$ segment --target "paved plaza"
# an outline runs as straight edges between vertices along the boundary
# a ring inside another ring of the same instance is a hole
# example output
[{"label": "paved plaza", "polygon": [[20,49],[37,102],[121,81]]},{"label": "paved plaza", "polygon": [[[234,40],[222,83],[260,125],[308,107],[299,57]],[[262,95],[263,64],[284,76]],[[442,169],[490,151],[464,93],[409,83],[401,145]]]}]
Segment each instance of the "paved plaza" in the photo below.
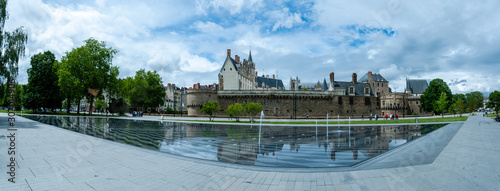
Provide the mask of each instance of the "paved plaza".
[{"label": "paved plaza", "polygon": [[[0,118],[0,170],[0,190],[500,190],[500,123],[480,115],[472,116],[465,122],[453,123],[423,137],[353,167],[330,169],[280,169],[224,164],[216,162],[198,160],[145,149],[101,139],[81,134],[16,116],[16,131],[7,131],[8,120],[7,114],[1,113]],[[15,133],[15,184],[8,181],[11,176],[7,167],[10,163],[9,155],[10,133]]]}]

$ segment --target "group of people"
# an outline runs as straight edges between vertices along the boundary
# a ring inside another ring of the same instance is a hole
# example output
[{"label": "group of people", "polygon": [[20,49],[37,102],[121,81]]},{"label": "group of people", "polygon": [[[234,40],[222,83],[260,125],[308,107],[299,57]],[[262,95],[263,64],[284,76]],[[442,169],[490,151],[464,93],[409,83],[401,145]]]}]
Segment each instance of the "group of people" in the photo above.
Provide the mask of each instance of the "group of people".
[{"label": "group of people", "polygon": [[132,111],[131,113],[133,117],[142,117],[143,116],[143,112],[141,111],[137,112],[139,111]]},{"label": "group of people", "polygon": [[[385,117],[383,114],[382,118],[383,116],[386,120],[388,119],[395,120],[393,119],[398,119],[399,117],[399,115],[397,114],[392,115],[394,114],[387,115],[389,114],[385,114]],[[369,119],[369,120],[373,120],[371,119],[375,118],[375,120],[378,120],[379,117],[377,113],[373,118],[373,114],[370,114]],[[364,116],[362,116],[362,119],[364,119]]]}]

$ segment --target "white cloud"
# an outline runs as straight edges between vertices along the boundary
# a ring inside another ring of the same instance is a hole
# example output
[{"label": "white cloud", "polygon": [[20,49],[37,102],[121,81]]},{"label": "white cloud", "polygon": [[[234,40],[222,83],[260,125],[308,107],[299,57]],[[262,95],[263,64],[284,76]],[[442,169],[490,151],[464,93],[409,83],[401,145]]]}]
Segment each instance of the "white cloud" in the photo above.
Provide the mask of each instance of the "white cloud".
[{"label": "white cloud", "polygon": [[280,28],[291,28],[295,25],[296,25],[304,23],[299,13],[291,13],[288,8],[284,8],[281,10],[271,11],[269,14],[272,18],[276,20],[276,22],[273,27],[271,31],[275,31]]},{"label": "white cloud", "polygon": [[208,22],[196,21],[191,27],[196,29],[201,32],[211,33],[215,32],[219,32],[223,30],[223,29],[224,28],[219,25],[212,22]]}]

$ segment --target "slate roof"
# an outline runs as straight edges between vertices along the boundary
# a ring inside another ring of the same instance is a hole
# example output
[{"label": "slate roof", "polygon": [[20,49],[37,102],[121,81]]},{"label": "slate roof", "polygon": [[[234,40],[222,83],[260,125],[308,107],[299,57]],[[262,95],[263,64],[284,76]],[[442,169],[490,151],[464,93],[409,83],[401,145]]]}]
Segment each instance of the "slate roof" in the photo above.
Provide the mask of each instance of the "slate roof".
[{"label": "slate roof", "polygon": [[[375,82],[376,81],[388,81],[380,74],[372,74],[372,76]],[[358,80],[361,82],[367,82],[368,80],[368,73],[367,73]]]},{"label": "slate roof", "polygon": [[269,88],[273,88],[274,87],[278,89],[284,89],[284,87],[283,83],[281,79],[277,79],[267,78],[263,76],[261,77],[257,77],[256,76],[255,81],[257,85],[257,86],[262,88],[263,87],[262,85],[263,83],[269,87]]},{"label": "slate roof", "polygon": [[428,86],[427,80],[423,79],[407,79],[406,82],[406,88],[407,90],[411,90],[413,94],[423,94],[423,93],[426,89]]},{"label": "slate roof", "polygon": [[[338,89],[340,88],[345,90],[347,96],[348,94],[349,96],[349,89],[350,85],[352,82],[334,81],[334,89]],[[364,85],[367,83],[359,83],[359,82],[354,85],[355,89],[355,96],[364,96]],[[371,88],[371,86],[367,86],[370,88],[370,96],[374,96],[374,94]]]},{"label": "slate roof", "polygon": [[316,83],[299,83],[298,88],[300,89],[298,90],[305,88],[310,89],[314,89],[318,83],[318,82]]}]

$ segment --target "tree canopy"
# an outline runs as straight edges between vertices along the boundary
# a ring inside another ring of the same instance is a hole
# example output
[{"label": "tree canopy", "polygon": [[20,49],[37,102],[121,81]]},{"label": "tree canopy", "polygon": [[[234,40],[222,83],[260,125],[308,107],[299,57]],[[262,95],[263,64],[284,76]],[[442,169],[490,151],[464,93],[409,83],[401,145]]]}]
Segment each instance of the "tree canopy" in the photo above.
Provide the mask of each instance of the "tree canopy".
[{"label": "tree canopy", "polygon": [[55,109],[61,107],[62,101],[60,94],[58,83],[59,79],[54,65],[56,61],[54,54],[49,51],[45,51],[47,52],[37,54],[31,57],[31,68],[27,69],[28,77],[28,84],[26,92],[26,100],[25,106],[34,110],[40,108],[48,108]]},{"label": "tree canopy", "polygon": [[420,102],[421,102],[420,106],[424,111],[429,112],[434,111],[436,114],[440,112],[434,109],[438,108],[437,106],[436,108],[436,103],[439,99],[441,96],[442,91],[446,94],[446,98],[448,101],[446,104],[445,108],[448,108],[451,103],[452,95],[451,91],[447,84],[441,79],[437,78],[438,79],[435,79],[430,82],[428,87],[421,96]]},{"label": "tree canopy", "polygon": [[469,112],[475,111],[476,109],[481,108],[483,107],[483,103],[484,97],[482,93],[477,91],[476,91],[469,93],[465,94],[466,98],[467,105],[469,110]]},{"label": "tree canopy", "polygon": [[443,118],[444,117],[443,113],[445,112],[448,107],[448,101],[449,103],[447,96],[445,92],[441,92],[440,98],[435,102],[434,107],[435,105],[434,111],[435,111],[442,114]]},{"label": "tree canopy", "polygon": [[[65,70],[59,73],[64,78],[61,80],[71,80],[68,84],[62,83],[65,87],[70,87],[74,86],[76,92],[72,92],[65,88],[63,93],[67,99],[72,97],[76,95],[75,99],[80,100],[84,95],[90,101],[90,108],[93,107],[94,98],[102,94],[103,90],[109,87],[118,74],[118,68],[113,66],[112,65],[112,60],[117,51],[111,47],[107,47],[106,43],[102,41],[100,42],[92,38],[91,38],[84,41],[85,45],[74,49],[70,52],[67,52],[61,61],[63,64],[59,68]],[[91,108],[90,112],[91,115],[92,110]]]},{"label": "tree canopy", "polygon": [[250,121],[253,122],[253,117],[263,110],[263,107],[261,103],[250,102],[245,104],[245,111],[250,117]]},{"label": "tree canopy", "polygon": [[227,108],[226,112],[229,116],[235,118],[237,122],[238,121],[239,121],[240,116],[245,115],[244,104],[236,103],[231,105]]},{"label": "tree canopy", "polygon": [[28,41],[28,37],[27,33],[23,29],[23,27],[20,27],[11,32],[4,31],[5,27],[5,23],[8,18],[7,5],[8,0],[0,0],[0,49],[2,50],[0,53],[0,77],[6,77],[4,78],[12,77],[16,78],[18,71],[18,63],[20,57],[24,56],[25,52],[25,45]]},{"label": "tree canopy", "polygon": [[165,92],[162,86],[162,79],[156,71],[145,71],[144,69],[140,69],[132,79],[132,77],[128,77],[122,81],[122,93],[125,98],[126,102],[130,104],[134,108],[142,107],[143,108],[156,108],[164,103]]},{"label": "tree canopy", "polygon": [[487,104],[488,107],[491,108],[498,114],[498,113],[500,110],[500,91],[495,90],[495,91],[490,93],[489,98],[489,102]]},{"label": "tree canopy", "polygon": [[214,113],[221,110],[220,106],[219,106],[217,101],[209,101],[205,103],[204,103],[201,109],[201,113],[202,112],[208,115],[209,115],[209,120],[212,121]]}]

